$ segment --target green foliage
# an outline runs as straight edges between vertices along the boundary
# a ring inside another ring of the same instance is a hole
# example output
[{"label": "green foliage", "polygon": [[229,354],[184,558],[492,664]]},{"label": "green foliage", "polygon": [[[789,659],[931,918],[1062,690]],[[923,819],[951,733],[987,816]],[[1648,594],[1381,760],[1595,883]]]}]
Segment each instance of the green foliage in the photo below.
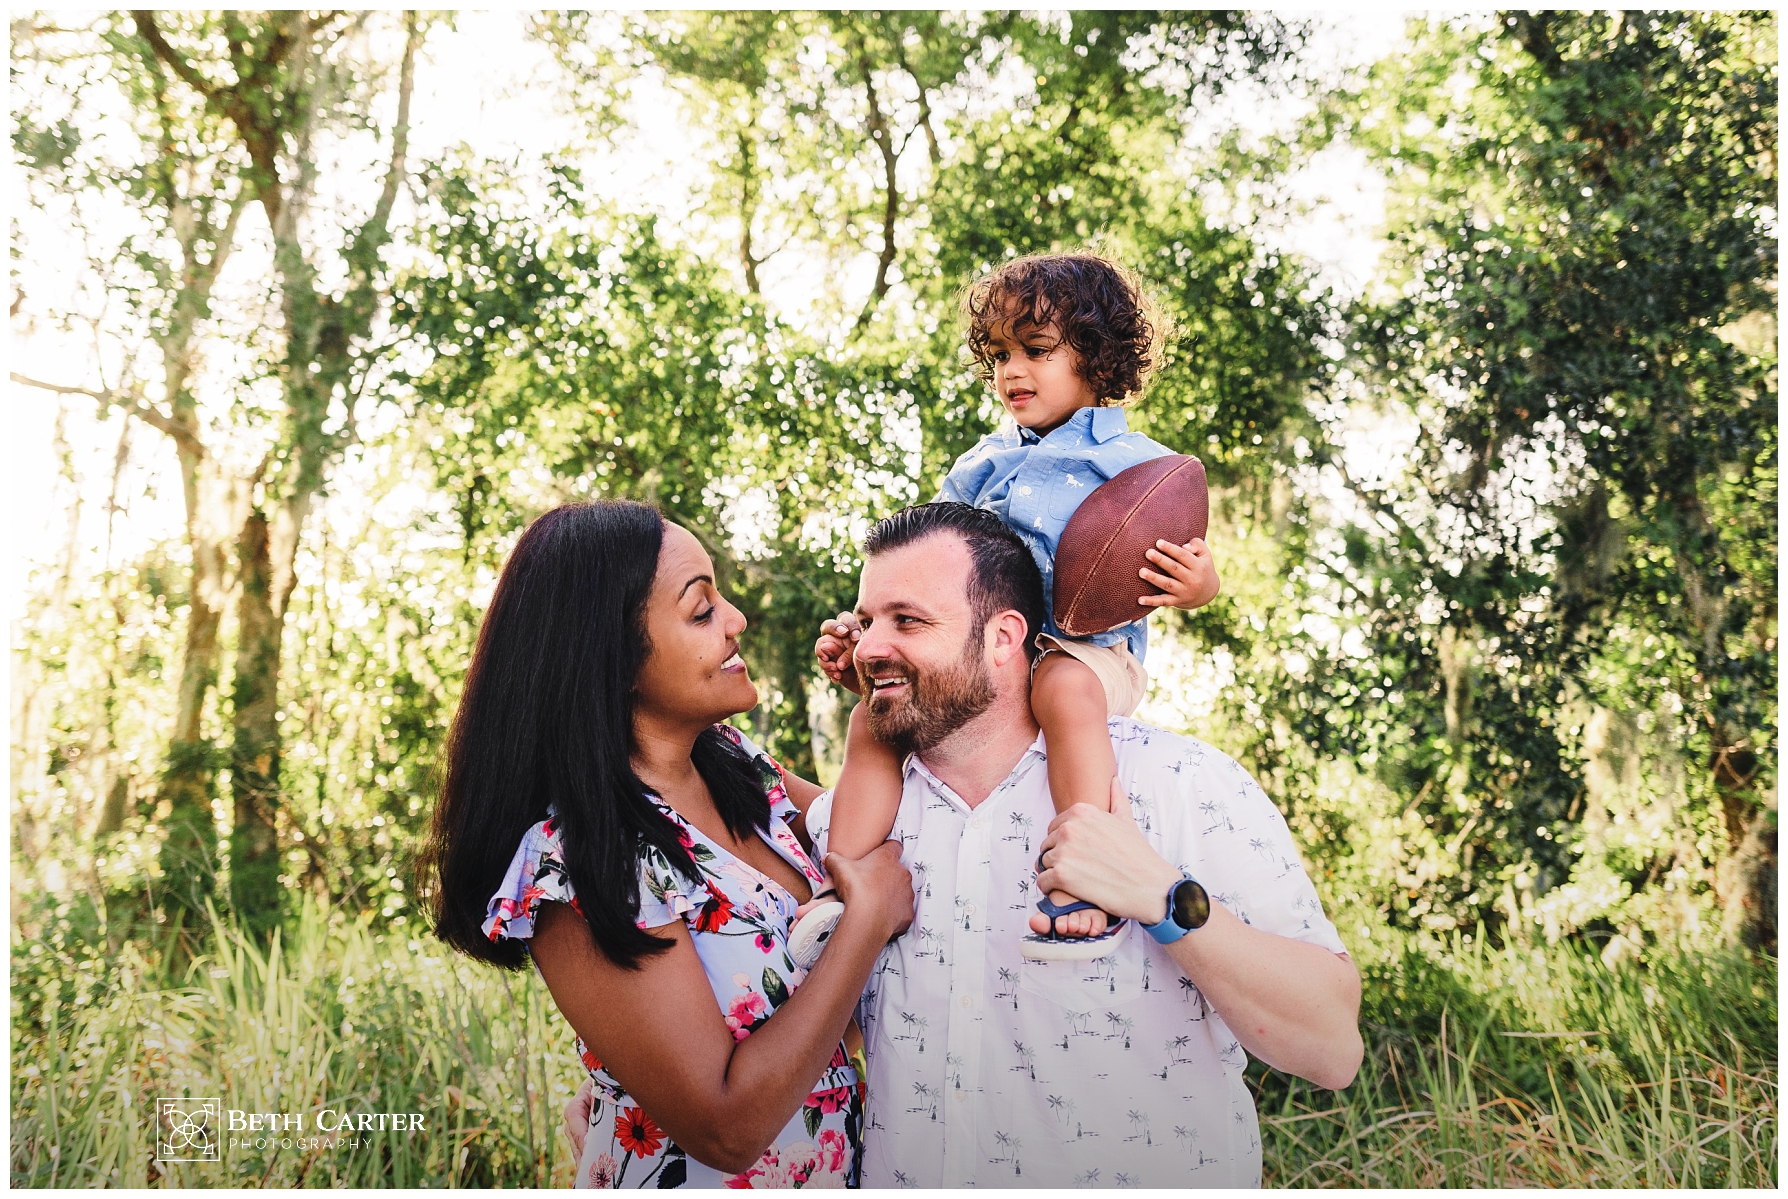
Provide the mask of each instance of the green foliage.
[{"label": "green foliage", "polygon": [[[32,1011],[16,1023],[12,1055],[13,1185],[567,1186],[574,1163],[557,1118],[580,1073],[547,992],[533,975],[507,977],[307,903],[290,934],[263,948],[224,921],[209,928],[197,957],[169,956],[164,934],[114,927],[120,951],[110,952],[88,904],[23,912],[35,936],[12,952],[15,993]],[[1325,1093],[1256,1065],[1248,1077],[1258,1095],[1268,1185],[1774,1186],[1776,1088],[1774,963],[1669,946],[1612,969],[1570,947],[1492,950],[1481,937],[1437,939],[1382,933],[1357,945],[1367,984],[1364,1016],[1372,1049],[1361,1077],[1347,1092]],[[157,1095],[218,1095],[226,1109],[305,1112],[309,1138],[318,1108],[423,1112],[423,1132],[359,1134],[360,1146],[226,1150],[224,1163],[156,1165],[150,1127]]]},{"label": "green foliage", "polygon": [[[1300,605],[1325,604],[1367,638],[1354,652],[1310,645],[1310,687],[1289,706],[1293,736],[1364,765],[1416,814],[1439,853],[1390,910],[1408,920],[1542,923],[1551,935],[1603,921],[1681,924],[1685,903],[1623,902],[1658,882],[1683,901],[1720,885],[1729,909],[1756,885],[1713,871],[1750,837],[1774,838],[1776,399],[1773,337],[1775,92],[1772,19],[1613,14],[1509,17],[1487,32],[1432,26],[1406,55],[1384,64],[1344,116],[1397,182],[1390,283],[1357,311],[1346,381],[1416,423],[1413,465],[1404,477],[1353,478],[1344,453],[1318,455],[1352,487],[1360,516],[1329,538],[1300,580]],[[1773,915],[1758,911],[1758,936],[1773,936]]]},{"label": "green foliage", "polygon": [[[378,932],[315,904],[303,904],[291,928],[265,944],[231,923],[213,922],[196,957],[172,955],[166,934],[138,929],[112,954],[81,936],[94,912],[33,910],[25,918],[47,934],[13,952],[17,993],[42,1001],[14,1028],[12,1178],[14,1186],[567,1186],[576,1164],[558,1125],[581,1074],[545,988],[532,975],[513,978],[483,969],[400,931]],[[219,1163],[156,1163],[156,1096],[219,1097],[226,1111],[302,1113],[304,1130],[275,1136],[269,1147],[225,1146]],[[321,1111],[421,1112],[423,1129],[327,1135],[315,1123]]]},{"label": "green foliage", "polygon": [[1774,1186],[1776,1181],[1776,995],[1774,962],[1678,945],[1660,945],[1642,960],[1611,968],[1575,947],[1492,948],[1478,935],[1428,936],[1381,932],[1357,943],[1364,984],[1362,1022],[1370,1048],[1360,1076],[1344,1093],[1326,1093],[1256,1064],[1248,1071],[1258,1097],[1268,1186]]}]

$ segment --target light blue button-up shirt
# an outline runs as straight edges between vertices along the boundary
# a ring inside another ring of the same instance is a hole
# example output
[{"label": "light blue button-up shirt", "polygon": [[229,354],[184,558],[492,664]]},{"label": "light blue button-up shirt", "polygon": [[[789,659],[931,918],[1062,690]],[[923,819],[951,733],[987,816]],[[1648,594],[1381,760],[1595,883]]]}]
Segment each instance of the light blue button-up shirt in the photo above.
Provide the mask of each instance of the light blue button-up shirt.
[{"label": "light blue button-up shirt", "polygon": [[[1095,487],[1130,467],[1174,452],[1142,434],[1129,431],[1125,411],[1118,407],[1083,408],[1045,437],[1011,423],[985,437],[956,461],[935,498],[960,502],[994,512],[1028,545],[1042,574],[1047,616],[1044,632],[1066,638],[1053,618],[1054,559],[1059,539],[1073,513]],[[1114,630],[1079,639],[1105,646],[1127,643],[1136,660],[1143,661],[1147,640],[1146,617]]]}]

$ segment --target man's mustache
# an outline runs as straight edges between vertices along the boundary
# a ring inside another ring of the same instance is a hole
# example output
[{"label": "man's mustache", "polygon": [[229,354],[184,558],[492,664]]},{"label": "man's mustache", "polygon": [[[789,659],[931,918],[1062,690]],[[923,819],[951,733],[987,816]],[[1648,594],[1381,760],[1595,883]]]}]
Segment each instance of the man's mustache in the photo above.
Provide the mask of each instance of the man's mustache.
[{"label": "man's mustache", "polygon": [[892,658],[878,658],[865,662],[860,660],[855,665],[865,696],[872,696],[875,682],[902,681],[916,685],[918,672],[909,665]]}]

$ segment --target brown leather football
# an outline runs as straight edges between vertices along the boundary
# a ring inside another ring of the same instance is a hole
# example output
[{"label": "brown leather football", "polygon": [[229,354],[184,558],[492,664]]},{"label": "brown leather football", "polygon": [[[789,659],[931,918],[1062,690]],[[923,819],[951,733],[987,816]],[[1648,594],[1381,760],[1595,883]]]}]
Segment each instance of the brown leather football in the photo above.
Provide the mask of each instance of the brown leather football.
[{"label": "brown leather football", "polygon": [[1139,602],[1140,596],[1160,591],[1137,575],[1144,566],[1159,571],[1144,555],[1160,538],[1181,545],[1207,534],[1209,502],[1205,471],[1198,458],[1169,454],[1127,468],[1092,491],[1072,515],[1059,541],[1055,560],[1054,611],[1056,623],[1067,635],[1082,637],[1120,627],[1148,615],[1154,609]]}]

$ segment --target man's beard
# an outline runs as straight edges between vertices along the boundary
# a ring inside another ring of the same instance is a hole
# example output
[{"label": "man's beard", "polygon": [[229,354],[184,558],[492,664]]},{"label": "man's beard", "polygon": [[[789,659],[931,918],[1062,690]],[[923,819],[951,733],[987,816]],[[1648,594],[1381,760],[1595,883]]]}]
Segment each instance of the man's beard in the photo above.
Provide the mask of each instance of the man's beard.
[{"label": "man's beard", "polygon": [[979,628],[966,640],[963,655],[949,668],[920,674],[907,665],[908,693],[904,698],[874,699],[869,670],[881,663],[857,664],[866,699],[870,733],[902,755],[924,752],[987,710],[995,698],[995,690],[981,652],[982,640]]}]

